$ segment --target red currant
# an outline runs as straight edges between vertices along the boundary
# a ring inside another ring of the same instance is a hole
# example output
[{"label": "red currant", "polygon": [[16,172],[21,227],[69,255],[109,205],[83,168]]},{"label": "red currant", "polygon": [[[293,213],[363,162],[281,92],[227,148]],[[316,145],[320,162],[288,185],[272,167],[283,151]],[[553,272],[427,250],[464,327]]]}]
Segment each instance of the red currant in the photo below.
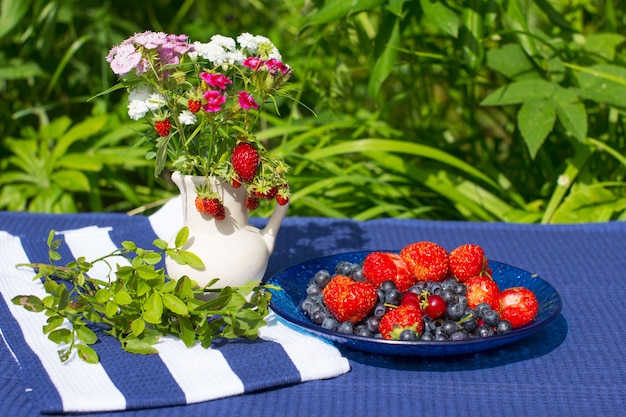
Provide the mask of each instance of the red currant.
[{"label": "red currant", "polygon": [[404,305],[408,305],[413,306],[420,309],[421,303],[419,296],[415,293],[410,291],[403,294],[401,304]]},{"label": "red currant", "polygon": [[447,307],[445,302],[443,298],[438,295],[432,294],[427,297],[427,304],[423,310],[424,314],[432,318],[433,319],[437,319],[443,317],[446,312]]}]

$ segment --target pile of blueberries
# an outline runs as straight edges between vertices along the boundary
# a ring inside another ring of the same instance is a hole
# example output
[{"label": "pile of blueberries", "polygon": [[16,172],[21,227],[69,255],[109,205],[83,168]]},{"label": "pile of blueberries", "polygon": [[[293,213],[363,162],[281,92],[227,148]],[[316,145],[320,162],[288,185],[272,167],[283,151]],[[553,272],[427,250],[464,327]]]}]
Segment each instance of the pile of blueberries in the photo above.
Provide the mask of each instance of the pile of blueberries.
[{"label": "pile of blueberries", "polygon": [[[444,316],[435,320],[423,314],[423,331],[419,334],[409,330],[400,333],[400,340],[411,341],[461,341],[506,333],[512,330],[510,321],[501,320],[497,311],[493,310],[488,303],[480,303],[475,309],[469,308],[466,296],[466,286],[451,277],[441,282],[428,281],[417,283],[407,290],[421,296],[426,293],[438,295],[446,302],[446,310]],[[324,303],[322,291],[333,275],[327,270],[318,270],[311,279],[307,287],[306,296],[300,303],[299,308],[314,323],[326,329],[368,337],[381,338],[378,328],[381,319],[389,309],[401,304],[403,296],[393,281],[384,281],[377,290],[377,303],[370,313],[359,323],[339,322],[328,309]],[[346,275],[357,281],[364,281],[361,264],[341,261],[335,267],[334,275]]]}]

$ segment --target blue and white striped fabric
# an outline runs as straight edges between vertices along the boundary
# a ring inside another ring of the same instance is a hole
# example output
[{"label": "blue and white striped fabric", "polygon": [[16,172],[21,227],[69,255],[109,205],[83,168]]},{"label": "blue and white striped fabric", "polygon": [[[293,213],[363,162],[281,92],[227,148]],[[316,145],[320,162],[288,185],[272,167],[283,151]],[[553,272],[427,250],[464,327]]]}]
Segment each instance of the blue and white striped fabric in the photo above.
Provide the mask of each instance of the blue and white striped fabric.
[{"label": "blue and white striped fabric", "polygon": [[100,357],[100,365],[87,364],[75,357],[62,364],[57,355],[57,347],[41,332],[46,320],[45,315],[32,313],[12,304],[11,299],[20,294],[45,295],[41,282],[33,281],[34,271],[28,268],[16,268],[16,264],[47,261],[46,239],[52,223],[65,242],[61,249],[63,263],[79,256],[94,259],[110,252],[124,240],[132,240],[142,247],[151,247],[151,242],[157,237],[168,239],[180,228],[177,212],[180,203],[175,199],[151,217],[131,217],[122,215],[84,216],[85,224],[73,230],[59,230],[62,220],[55,217],[37,216],[35,225],[0,224],[0,335],[21,369],[21,377],[26,387],[40,403],[42,413],[92,412],[137,409],[189,404],[317,379],[331,378],[349,372],[349,363],[333,345],[288,326],[273,314],[268,317],[268,325],[262,329],[258,341],[233,340],[208,349],[197,346],[189,348],[173,337],[165,337],[157,345],[158,355],[135,355],[123,351],[116,339],[105,335],[94,346]]}]

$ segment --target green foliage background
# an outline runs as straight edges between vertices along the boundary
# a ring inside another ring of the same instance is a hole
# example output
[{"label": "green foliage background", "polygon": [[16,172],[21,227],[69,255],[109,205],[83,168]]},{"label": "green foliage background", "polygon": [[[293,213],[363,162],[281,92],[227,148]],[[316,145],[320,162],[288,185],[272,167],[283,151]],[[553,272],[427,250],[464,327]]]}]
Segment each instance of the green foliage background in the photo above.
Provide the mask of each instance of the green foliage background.
[{"label": "green foliage background", "polygon": [[550,223],[626,220],[626,140],[624,123],[626,104],[626,9],[620,0],[323,0],[154,1],[2,0],[0,7],[0,209],[49,212],[150,210],[177,193],[166,177],[155,178],[141,148],[130,150],[143,126],[128,120],[124,94],[113,94],[86,101],[117,82],[104,59],[110,47],[136,32],[147,30],[185,33],[194,40],[207,41],[215,33],[233,37],[244,31],[271,38],[295,72],[292,95],[300,101],[281,103],[281,118],[266,116],[260,136],[283,154],[293,168],[289,178],[293,195],[289,215],[361,218],[392,217]]}]

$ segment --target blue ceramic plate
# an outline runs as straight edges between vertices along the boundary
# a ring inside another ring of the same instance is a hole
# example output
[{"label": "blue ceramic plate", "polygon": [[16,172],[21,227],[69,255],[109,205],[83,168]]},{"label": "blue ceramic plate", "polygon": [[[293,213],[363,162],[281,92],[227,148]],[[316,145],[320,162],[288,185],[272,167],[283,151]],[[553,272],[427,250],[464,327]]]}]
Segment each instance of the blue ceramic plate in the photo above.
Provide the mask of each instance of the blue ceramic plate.
[{"label": "blue ceramic plate", "polygon": [[534,274],[508,265],[490,260],[489,264],[493,272],[493,278],[498,284],[501,290],[516,286],[523,286],[533,290],[538,299],[539,305],[538,315],[532,323],[507,333],[484,338],[461,341],[406,341],[384,340],[332,331],[311,322],[309,318],[299,310],[298,305],[306,296],[306,289],[311,278],[318,270],[325,269],[332,272],[338,262],[343,260],[359,264],[369,252],[351,252],[312,259],[287,268],[279,272],[269,279],[267,283],[279,286],[281,290],[272,290],[271,308],[285,320],[305,330],[330,340],[337,344],[358,350],[383,355],[406,356],[445,356],[478,352],[511,343],[537,332],[556,319],[561,310],[562,304],[559,294],[551,285]]}]

